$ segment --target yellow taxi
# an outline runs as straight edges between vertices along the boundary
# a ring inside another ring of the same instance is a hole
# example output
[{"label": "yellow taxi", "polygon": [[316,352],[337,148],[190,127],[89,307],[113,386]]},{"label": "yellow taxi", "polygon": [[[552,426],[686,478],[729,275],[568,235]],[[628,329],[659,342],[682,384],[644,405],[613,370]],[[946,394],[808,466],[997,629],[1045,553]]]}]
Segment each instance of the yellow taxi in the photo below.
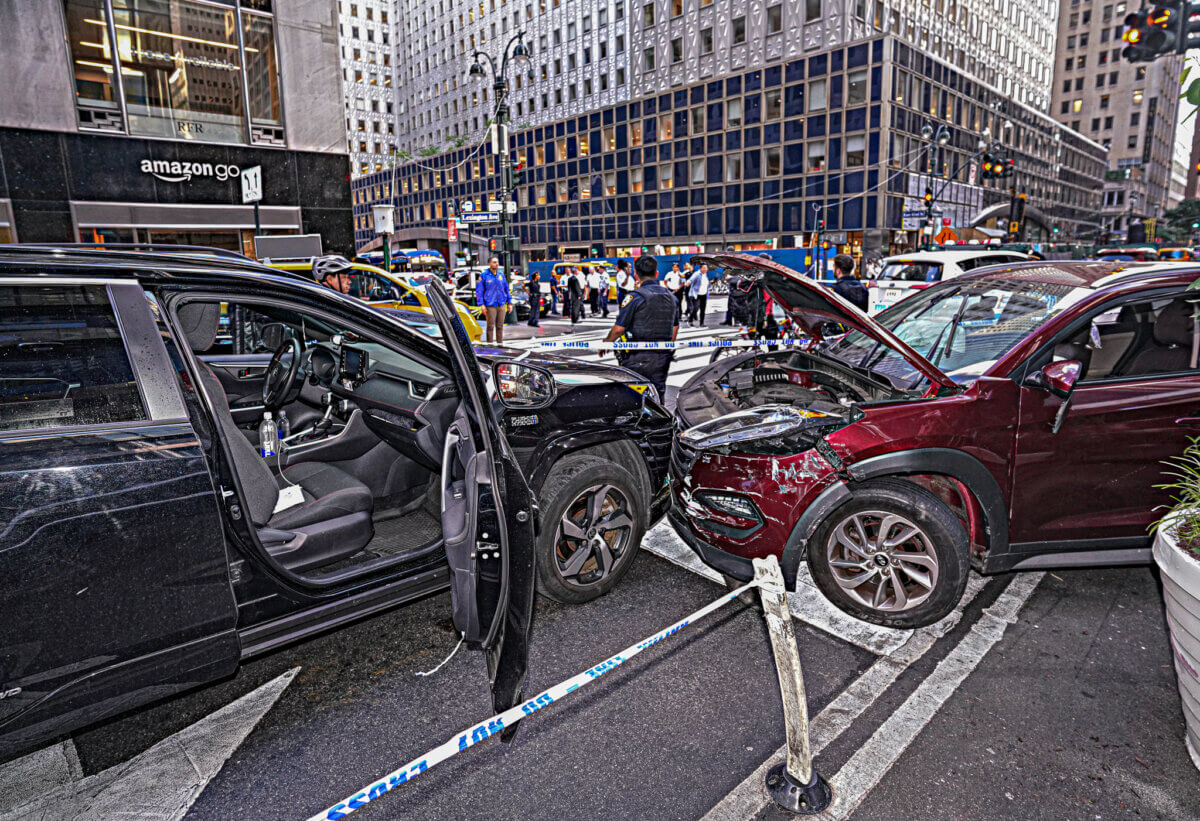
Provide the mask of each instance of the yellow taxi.
[{"label": "yellow taxi", "polygon": [[[397,274],[390,274],[379,268],[363,263],[352,263],[353,271],[350,295],[359,297],[372,306],[431,314],[427,296],[422,290],[411,285]],[[482,337],[482,329],[468,305],[456,299],[455,304],[460,318],[472,342],[478,342]],[[267,263],[271,267],[279,270],[311,274],[312,260]]]}]

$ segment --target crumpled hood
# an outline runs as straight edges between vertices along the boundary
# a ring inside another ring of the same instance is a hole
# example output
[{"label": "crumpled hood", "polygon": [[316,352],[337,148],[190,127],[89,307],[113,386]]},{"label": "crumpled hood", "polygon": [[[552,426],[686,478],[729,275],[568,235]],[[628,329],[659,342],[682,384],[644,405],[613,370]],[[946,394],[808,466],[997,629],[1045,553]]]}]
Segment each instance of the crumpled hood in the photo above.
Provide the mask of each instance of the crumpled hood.
[{"label": "crumpled hood", "polygon": [[735,253],[697,254],[690,259],[693,264],[706,264],[712,268],[749,273],[758,277],[763,286],[788,314],[813,340],[822,340],[821,325],[829,322],[838,323],[859,331],[900,353],[910,364],[934,383],[946,387],[959,387],[952,379],[894,334],[828,288],[801,273],[768,259],[751,255]]}]

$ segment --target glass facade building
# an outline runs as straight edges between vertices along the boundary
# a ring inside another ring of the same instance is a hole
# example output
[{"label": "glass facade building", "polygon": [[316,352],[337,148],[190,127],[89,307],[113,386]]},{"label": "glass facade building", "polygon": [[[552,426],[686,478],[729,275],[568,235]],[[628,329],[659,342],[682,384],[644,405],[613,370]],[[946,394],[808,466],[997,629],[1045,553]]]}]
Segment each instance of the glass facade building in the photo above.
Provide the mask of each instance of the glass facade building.
[{"label": "glass facade building", "polygon": [[[1018,187],[1028,194],[1033,236],[1059,228],[1066,237],[1098,208],[1105,164],[1104,148],[898,39],[884,36],[697,83],[514,132],[511,156],[526,167],[518,193],[517,230],[529,259],[555,258],[565,253],[628,255],[646,247],[790,247],[807,243],[822,220],[841,250],[870,257],[910,247],[925,187],[934,189],[941,218],[949,226],[994,225],[1005,219],[1011,181],[983,183],[972,160],[984,131],[1004,142],[1016,162]],[[353,183],[356,245],[374,240],[369,205],[390,199],[397,207],[397,225],[406,228],[444,228],[464,200],[483,210],[499,188],[495,158],[485,145],[464,147],[361,178]],[[920,135],[925,125],[949,129],[949,143],[939,147]]]}]

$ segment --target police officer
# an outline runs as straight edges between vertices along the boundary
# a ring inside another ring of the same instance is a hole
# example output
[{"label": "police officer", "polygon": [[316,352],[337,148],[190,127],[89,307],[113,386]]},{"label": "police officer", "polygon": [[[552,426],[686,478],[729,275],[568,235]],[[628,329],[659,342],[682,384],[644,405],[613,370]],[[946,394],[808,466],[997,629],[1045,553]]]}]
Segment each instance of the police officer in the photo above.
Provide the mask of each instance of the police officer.
[{"label": "police officer", "polygon": [[[639,282],[638,287],[622,301],[615,323],[604,342],[611,342],[623,337],[633,342],[675,341],[680,321],[679,303],[675,296],[658,282],[657,262],[653,256],[643,255],[636,260],[634,266]],[[673,351],[634,350],[617,354],[620,365],[643,376],[657,389],[660,401],[666,401],[666,382],[669,366],[673,355]]]}]

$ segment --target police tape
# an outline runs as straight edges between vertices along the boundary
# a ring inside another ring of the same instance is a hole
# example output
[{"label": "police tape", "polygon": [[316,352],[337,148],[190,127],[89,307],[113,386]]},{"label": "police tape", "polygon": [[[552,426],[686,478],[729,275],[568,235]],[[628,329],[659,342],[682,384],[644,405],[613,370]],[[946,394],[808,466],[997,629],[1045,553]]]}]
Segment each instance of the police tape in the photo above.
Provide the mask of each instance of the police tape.
[{"label": "police tape", "polygon": [[606,350],[673,350],[723,348],[759,348],[767,346],[798,346],[811,344],[812,340],[807,338],[787,338],[774,340],[719,339],[707,340],[621,342],[553,340],[538,341],[537,346],[541,348],[554,349]]},{"label": "police tape", "polygon": [[630,659],[733,601],[741,594],[759,585],[759,581],[751,581],[717,599],[666,628],[623,650],[600,663],[546,690],[525,702],[473,725],[420,757],[414,759],[322,812],[311,817],[308,821],[334,821],[345,817],[442,762],[498,733],[576,690],[610,672]]}]

